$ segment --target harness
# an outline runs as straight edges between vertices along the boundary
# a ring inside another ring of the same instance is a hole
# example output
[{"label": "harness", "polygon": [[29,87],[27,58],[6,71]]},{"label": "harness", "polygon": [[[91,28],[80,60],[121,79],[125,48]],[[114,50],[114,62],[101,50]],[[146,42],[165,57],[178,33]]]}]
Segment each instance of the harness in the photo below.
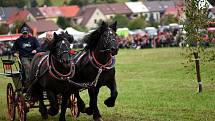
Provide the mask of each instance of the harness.
[{"label": "harness", "polygon": [[[89,51],[84,51],[80,54],[77,56],[76,56],[77,58],[75,62],[77,64],[83,57],[87,56],[87,58],[86,62],[82,68],[83,69],[87,64],[91,64],[94,68],[98,69],[98,72],[93,82],[83,83],[78,83],[71,80],[71,77],[68,81],[72,84],[78,87],[83,88],[79,90],[81,91],[85,89],[96,87],[100,76],[102,72],[113,68],[115,65],[115,57],[110,55],[111,57],[106,64],[102,64],[98,62],[98,61],[95,57],[95,55],[93,51],[91,51],[87,50]],[[89,55],[86,55],[87,54]]]},{"label": "harness", "polygon": [[[75,55],[71,61],[70,62],[70,70],[67,74],[63,74],[57,71],[53,63],[53,57],[48,54],[49,55],[46,55],[40,60],[38,65],[37,66],[36,75],[35,73],[35,78],[31,84],[28,88],[27,92],[29,91],[33,84],[35,84],[39,77],[43,76],[45,73],[49,72],[50,75],[54,78],[58,80],[65,80],[69,82],[71,84],[79,88],[82,88],[78,91],[82,91],[89,88],[93,88],[96,87],[100,76],[103,71],[109,70],[115,67],[115,57],[110,55],[111,57],[106,64],[102,64],[98,62],[98,61],[95,57],[95,55],[93,51],[89,51],[83,51]],[[75,73],[75,65],[83,59],[86,55],[87,59],[86,62],[82,68],[83,69],[87,64],[91,64],[94,68],[98,69],[98,72],[93,82],[81,83],[79,83],[72,81],[72,79]],[[47,69],[40,75],[39,76],[40,69],[42,65],[45,61],[47,64],[48,69]]]}]

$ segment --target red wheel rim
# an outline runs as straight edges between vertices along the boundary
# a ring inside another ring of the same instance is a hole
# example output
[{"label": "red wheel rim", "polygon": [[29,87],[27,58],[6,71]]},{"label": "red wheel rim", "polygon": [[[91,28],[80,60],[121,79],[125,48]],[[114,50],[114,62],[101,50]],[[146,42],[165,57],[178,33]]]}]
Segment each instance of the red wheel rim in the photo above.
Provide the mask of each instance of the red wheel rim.
[{"label": "red wheel rim", "polygon": [[72,117],[76,117],[75,118],[78,116],[78,112],[77,99],[74,95],[73,93],[70,97],[71,105],[71,113]]},{"label": "red wheel rim", "polygon": [[17,104],[18,112],[18,120],[21,121],[26,121],[26,104],[23,96],[21,95],[19,95],[18,98],[18,106]]},{"label": "red wheel rim", "polygon": [[13,87],[11,83],[10,82],[7,86],[7,101],[8,113],[8,117],[10,121],[14,121],[15,119],[15,107],[14,98],[15,100],[14,96],[14,92]]}]

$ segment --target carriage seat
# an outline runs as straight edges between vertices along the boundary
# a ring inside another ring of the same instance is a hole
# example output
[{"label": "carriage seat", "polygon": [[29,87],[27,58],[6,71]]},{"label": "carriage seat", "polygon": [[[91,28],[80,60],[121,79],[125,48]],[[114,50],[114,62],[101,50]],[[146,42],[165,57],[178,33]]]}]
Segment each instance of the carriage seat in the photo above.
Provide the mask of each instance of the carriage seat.
[{"label": "carriage seat", "polygon": [[[1,60],[3,64],[3,69],[4,73],[1,73],[1,75],[10,76],[8,77],[15,76],[19,76],[20,72],[17,68],[15,64],[17,62],[15,60],[5,59],[1,59]],[[16,67],[15,68],[15,69],[12,68]]]}]

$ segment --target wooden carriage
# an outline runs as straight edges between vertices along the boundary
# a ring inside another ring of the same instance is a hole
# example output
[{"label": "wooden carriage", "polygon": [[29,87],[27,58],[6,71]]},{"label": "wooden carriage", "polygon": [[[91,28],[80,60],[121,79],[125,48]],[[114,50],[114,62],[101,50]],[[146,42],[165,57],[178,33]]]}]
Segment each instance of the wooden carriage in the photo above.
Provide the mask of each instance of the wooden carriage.
[{"label": "wooden carriage", "polygon": [[[23,90],[23,83],[25,79],[23,70],[20,61],[16,61],[16,59],[1,59],[1,60],[3,64],[3,73],[0,73],[0,75],[12,78],[13,85],[12,83],[8,83],[7,86],[7,100],[8,116],[8,120],[13,121],[15,120],[16,116],[16,108],[17,110],[18,121],[26,121],[27,112],[28,112],[30,108],[37,108],[39,107],[37,103],[36,105],[36,102],[32,102],[27,95]],[[77,103],[77,99],[73,96],[75,95],[71,95],[70,102],[71,100],[71,114],[73,117],[77,117],[78,113]],[[46,94],[44,91],[44,97],[45,101],[47,99]],[[61,98],[59,98],[59,101],[61,101]],[[48,107],[48,104],[47,105]]]}]

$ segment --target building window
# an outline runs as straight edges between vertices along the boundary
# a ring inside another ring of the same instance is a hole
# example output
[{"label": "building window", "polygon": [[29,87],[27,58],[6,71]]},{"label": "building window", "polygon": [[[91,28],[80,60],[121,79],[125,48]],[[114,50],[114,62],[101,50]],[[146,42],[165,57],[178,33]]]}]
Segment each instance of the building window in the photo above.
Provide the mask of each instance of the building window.
[{"label": "building window", "polygon": [[98,20],[94,19],[94,23],[97,23],[97,21]]}]

